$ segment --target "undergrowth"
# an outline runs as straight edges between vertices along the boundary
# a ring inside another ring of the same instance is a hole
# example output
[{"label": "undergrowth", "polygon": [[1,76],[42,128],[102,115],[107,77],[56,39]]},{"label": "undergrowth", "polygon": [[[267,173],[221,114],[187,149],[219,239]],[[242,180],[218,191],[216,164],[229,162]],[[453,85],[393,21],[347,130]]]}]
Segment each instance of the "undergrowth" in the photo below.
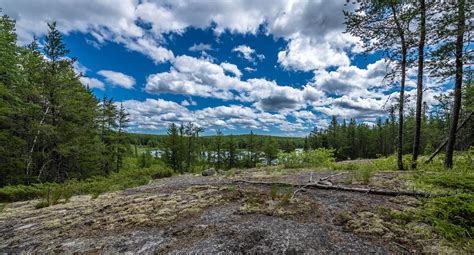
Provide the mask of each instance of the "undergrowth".
[{"label": "undergrowth", "polygon": [[318,148],[318,149],[307,151],[298,152],[294,151],[289,153],[279,153],[278,158],[279,163],[286,168],[295,168],[312,167],[327,168],[332,169],[335,164],[334,150],[332,149]]},{"label": "undergrowth", "polygon": [[270,195],[271,199],[275,201],[279,200],[282,204],[289,204],[293,193],[293,187],[289,186],[273,185],[271,186]]},{"label": "undergrowth", "polygon": [[[439,194],[448,195],[436,198],[426,199],[422,205],[413,211],[407,212],[392,212],[388,214],[391,218],[407,222],[412,221],[424,222],[432,226],[435,232],[453,244],[453,246],[460,247],[466,251],[473,251],[474,247],[474,168],[473,153],[469,151],[470,152],[456,153],[454,159],[454,167],[451,169],[446,169],[443,164],[444,155],[440,155],[431,162],[427,164],[422,163],[427,159],[421,156],[416,170],[408,168],[411,157],[407,154],[403,159],[407,170],[399,177],[406,180],[416,190]],[[388,171],[397,171],[396,156],[391,156],[372,160],[364,160],[352,162],[345,162],[336,165],[335,170],[349,171],[349,180],[351,183],[353,178],[365,184],[375,172]]]},{"label": "undergrowth", "polygon": [[55,204],[60,201],[67,202],[73,195],[90,194],[94,197],[106,192],[115,191],[147,184],[150,180],[172,176],[173,172],[164,166],[156,164],[146,168],[135,168],[133,163],[118,172],[114,172],[105,176],[96,176],[82,180],[69,180],[63,183],[47,183],[27,185],[22,185],[6,186],[0,189],[0,202],[10,202],[40,198],[42,200],[36,205],[39,208]]},{"label": "undergrowth", "polygon": [[452,196],[433,198],[426,202],[417,212],[417,217],[422,221],[432,225],[437,232],[443,236],[449,241],[454,243],[474,247],[474,242],[472,239],[474,236],[474,194],[470,193],[465,193]]}]

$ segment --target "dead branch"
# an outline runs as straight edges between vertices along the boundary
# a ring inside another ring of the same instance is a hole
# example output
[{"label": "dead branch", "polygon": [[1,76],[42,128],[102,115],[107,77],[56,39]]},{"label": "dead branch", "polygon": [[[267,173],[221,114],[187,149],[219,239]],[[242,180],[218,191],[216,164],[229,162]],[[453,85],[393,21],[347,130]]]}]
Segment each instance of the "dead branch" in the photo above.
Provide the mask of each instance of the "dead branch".
[{"label": "dead branch", "polygon": [[[447,137],[442,144],[436,149],[424,163],[427,164],[432,161],[432,160],[442,149],[447,143],[448,141]],[[459,130],[463,128],[463,127],[468,121],[472,116],[474,113],[474,112],[471,112],[467,117],[460,125],[457,129],[456,132],[456,133],[460,131]]]},{"label": "dead branch", "polygon": [[346,173],[347,172],[341,172],[343,173],[339,173],[335,174],[320,178],[319,181],[324,181],[334,177],[342,175]]},{"label": "dead branch", "polygon": [[243,180],[234,180],[233,183],[241,183],[255,185],[263,185],[267,186],[276,185],[287,186],[291,186],[295,187],[299,189],[307,188],[314,189],[335,190],[351,192],[356,192],[360,193],[381,195],[390,196],[402,196],[402,195],[406,196],[421,197],[432,198],[446,196],[450,194],[434,194],[422,192],[418,192],[414,191],[413,192],[407,191],[400,191],[384,190],[365,188],[350,187],[335,185],[325,185],[317,183],[308,184],[304,185],[288,183],[280,182],[255,182]]}]

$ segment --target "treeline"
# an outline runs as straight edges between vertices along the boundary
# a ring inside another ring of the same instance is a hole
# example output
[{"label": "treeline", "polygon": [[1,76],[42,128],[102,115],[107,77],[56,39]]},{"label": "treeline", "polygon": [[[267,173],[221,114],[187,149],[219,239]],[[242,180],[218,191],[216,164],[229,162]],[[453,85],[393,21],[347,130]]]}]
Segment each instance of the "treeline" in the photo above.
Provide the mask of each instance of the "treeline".
[{"label": "treeline", "polygon": [[[442,82],[451,81],[454,85],[451,113],[446,121],[450,123],[446,134],[447,140],[446,145],[445,166],[451,168],[453,164],[453,154],[456,144],[456,135],[461,116],[462,88],[466,80],[472,80],[472,70],[473,50],[470,46],[472,29],[473,8],[474,2],[465,0],[453,1],[402,1],[388,0],[386,1],[358,1],[355,11],[344,11],[345,16],[346,32],[354,36],[361,38],[367,53],[378,52],[393,64],[391,69],[386,76],[388,81],[400,90],[399,97],[395,99],[394,106],[398,109],[396,149],[398,169],[404,170],[402,156],[406,149],[406,140],[405,105],[406,101],[405,92],[406,79],[408,68],[413,67],[417,68],[416,104],[414,116],[415,122],[414,131],[408,139],[412,154],[411,167],[416,168],[418,155],[422,152],[421,143],[423,118],[422,114],[423,96],[425,88],[424,77],[428,72],[428,76],[439,78]],[[364,149],[364,155],[370,149]]]},{"label": "treeline", "polygon": [[[395,108],[391,107],[388,117],[384,118],[378,118],[375,124],[369,124],[361,122],[357,122],[355,119],[343,120],[338,121],[336,117],[333,117],[329,127],[325,129],[314,129],[307,138],[310,148],[334,148],[337,160],[344,160],[362,158],[374,158],[382,156],[387,156],[396,153],[397,148],[398,126],[399,124],[395,114]],[[422,115],[421,128],[422,126],[419,148],[420,154],[431,154],[441,145],[447,136],[449,129],[451,111],[453,104],[451,95],[446,94],[435,98],[439,102],[430,109],[424,104]],[[412,139],[414,136],[416,125],[416,117],[414,108],[409,110],[405,117],[403,129],[404,133],[403,154],[408,154],[412,152]],[[466,124],[457,134],[457,143],[454,145],[456,150],[463,151],[474,145],[474,118]],[[474,107],[474,87],[471,81],[467,82],[463,90],[463,96],[461,114],[461,120],[466,119]]]},{"label": "treeline", "polygon": [[79,77],[74,71],[73,64],[76,60],[67,57],[69,51],[64,44],[62,37],[54,22],[48,24],[49,30],[40,48],[37,38],[30,44],[24,47],[17,46],[15,27],[15,22],[7,16],[1,16],[0,22],[0,186],[12,184],[28,184],[36,182],[60,182],[73,178],[81,179],[94,175],[106,174],[112,171],[116,171],[121,167],[123,157],[126,152],[124,129],[128,120],[127,113],[123,107],[117,107],[112,100],[105,97],[101,102],[93,95],[91,91],[80,83]]},{"label": "treeline", "polygon": [[[305,138],[264,136],[257,135],[252,132],[246,135],[225,135],[218,129],[216,135],[201,137],[199,134],[205,130],[196,126],[192,123],[180,124],[182,125],[171,124],[167,131],[167,136],[154,136],[129,134],[132,143],[137,141],[144,142],[149,148],[159,149],[161,155],[154,155],[163,161],[168,166],[174,170],[181,173],[188,172],[199,171],[209,167],[215,167],[216,169],[247,168],[254,167],[258,164],[274,164],[279,152],[291,152],[298,148],[302,149],[305,145]],[[147,153],[154,154],[151,151]],[[139,154],[140,157],[146,157]]]},{"label": "treeline", "polygon": [[[128,140],[131,145],[145,146],[151,148],[162,148],[164,143],[168,139],[167,135],[144,134],[134,133],[127,133]],[[257,137],[257,140],[262,141],[266,140],[267,138],[271,138],[275,140],[277,145],[280,150],[289,152],[297,148],[303,148],[306,140],[302,137],[288,137],[278,136],[260,135],[251,133]],[[198,138],[200,146],[205,150],[208,149],[212,149],[215,140],[219,137],[215,135],[207,135],[205,136],[199,136]],[[250,134],[240,134],[238,135],[232,135],[238,149],[246,149]],[[230,135],[224,135],[224,140],[229,139]],[[190,125],[188,123],[182,125]]]}]

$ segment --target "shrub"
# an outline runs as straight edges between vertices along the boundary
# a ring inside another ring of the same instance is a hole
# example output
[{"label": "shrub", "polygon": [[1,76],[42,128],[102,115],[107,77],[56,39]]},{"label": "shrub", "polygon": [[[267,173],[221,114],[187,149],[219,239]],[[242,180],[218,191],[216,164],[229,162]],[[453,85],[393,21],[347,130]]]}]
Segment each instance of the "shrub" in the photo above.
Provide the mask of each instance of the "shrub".
[{"label": "shrub", "polygon": [[40,198],[48,203],[48,205],[57,204],[62,198],[66,202],[74,195],[91,194],[95,197],[102,193],[124,189],[146,184],[153,179],[168,177],[172,176],[173,172],[169,169],[159,164],[154,164],[147,168],[134,168],[126,167],[118,172],[112,173],[106,176],[96,176],[82,180],[71,179],[61,184],[53,183],[34,184],[29,186],[25,185],[6,186],[0,189],[0,202],[10,202]]},{"label": "shrub", "polygon": [[418,212],[418,216],[424,221],[432,225],[437,232],[445,237],[447,240],[458,243],[470,240],[474,235],[474,195],[472,194],[461,194],[452,196],[436,198],[429,200]]},{"label": "shrub", "polygon": [[336,152],[332,149],[319,148],[315,150],[314,150],[304,153],[307,160],[311,166],[325,167],[332,168],[334,167],[335,161],[334,152]]},{"label": "shrub", "polygon": [[43,200],[40,200],[35,206],[36,209],[39,209],[47,207],[50,205],[47,201]]},{"label": "shrub", "polygon": [[322,167],[333,168],[335,164],[334,150],[332,149],[318,148],[318,149],[305,152],[298,153],[294,151],[289,153],[279,153],[278,158],[279,164],[280,164],[287,168],[315,167]]},{"label": "shrub", "polygon": [[279,153],[278,156],[278,160],[279,164],[280,164],[287,168],[295,168],[302,167],[304,162],[303,163],[303,158],[295,152],[291,152],[289,153]]}]

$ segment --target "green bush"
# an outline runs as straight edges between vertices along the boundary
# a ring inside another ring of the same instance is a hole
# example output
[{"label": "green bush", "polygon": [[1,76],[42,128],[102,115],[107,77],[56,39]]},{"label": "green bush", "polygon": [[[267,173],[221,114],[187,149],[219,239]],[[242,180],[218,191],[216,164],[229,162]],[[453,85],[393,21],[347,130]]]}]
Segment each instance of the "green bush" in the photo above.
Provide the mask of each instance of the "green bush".
[{"label": "green bush", "polygon": [[37,209],[39,209],[44,208],[49,206],[51,205],[47,202],[49,201],[41,200],[35,205],[36,210]]},{"label": "green bush", "polygon": [[34,184],[29,186],[23,185],[7,186],[0,189],[0,202],[10,202],[40,198],[45,201],[50,205],[55,204],[62,200],[66,202],[74,195],[87,194],[91,194],[95,197],[106,192],[119,190],[147,184],[150,180],[172,176],[173,172],[169,169],[159,164],[154,164],[147,168],[133,168],[129,166],[117,172],[112,173],[106,176],[96,176],[82,180],[71,179],[61,184],[53,183]]},{"label": "green bush", "polygon": [[279,153],[278,158],[279,164],[280,164],[287,168],[315,167],[333,168],[335,164],[334,149],[317,148],[319,149],[308,151],[304,151],[299,153],[295,152],[285,153]]},{"label": "green bush", "polygon": [[25,185],[6,186],[2,188],[0,188],[0,201],[5,202],[10,202],[15,201],[32,199],[40,197],[44,194],[45,190],[43,184],[34,184],[29,186]]},{"label": "green bush", "polygon": [[283,152],[278,154],[278,160],[279,164],[280,164],[287,168],[295,168],[302,167],[304,163],[303,160],[303,158],[295,152],[293,151],[294,152],[287,153],[283,153]]}]

